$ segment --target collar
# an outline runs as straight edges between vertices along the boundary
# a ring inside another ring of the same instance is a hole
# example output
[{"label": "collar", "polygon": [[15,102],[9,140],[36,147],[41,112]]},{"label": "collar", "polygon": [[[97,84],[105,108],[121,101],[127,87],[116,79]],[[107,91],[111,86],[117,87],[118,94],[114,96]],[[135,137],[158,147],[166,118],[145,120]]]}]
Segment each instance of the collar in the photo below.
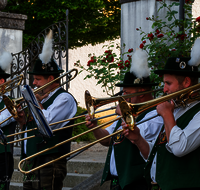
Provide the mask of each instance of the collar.
[{"label": "collar", "polygon": [[61,87],[58,87],[58,88],[51,92],[50,92],[48,96],[41,101],[41,103],[43,103],[47,101],[54,93],[58,91]]},{"label": "collar", "polygon": [[[2,94],[0,97],[0,102],[2,102],[3,98]],[[7,92],[3,95],[9,96],[9,93]]]}]

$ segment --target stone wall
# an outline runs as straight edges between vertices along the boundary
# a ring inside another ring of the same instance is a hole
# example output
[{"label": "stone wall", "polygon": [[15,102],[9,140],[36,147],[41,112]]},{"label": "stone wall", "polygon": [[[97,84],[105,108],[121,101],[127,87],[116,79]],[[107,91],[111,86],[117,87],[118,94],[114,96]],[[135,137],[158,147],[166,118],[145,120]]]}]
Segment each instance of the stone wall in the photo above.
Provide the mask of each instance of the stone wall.
[{"label": "stone wall", "polygon": [[16,53],[22,51],[23,33],[24,28],[25,30],[25,21],[27,18],[27,16],[25,15],[0,12],[0,53],[0,55],[2,51],[8,51],[11,53]]}]

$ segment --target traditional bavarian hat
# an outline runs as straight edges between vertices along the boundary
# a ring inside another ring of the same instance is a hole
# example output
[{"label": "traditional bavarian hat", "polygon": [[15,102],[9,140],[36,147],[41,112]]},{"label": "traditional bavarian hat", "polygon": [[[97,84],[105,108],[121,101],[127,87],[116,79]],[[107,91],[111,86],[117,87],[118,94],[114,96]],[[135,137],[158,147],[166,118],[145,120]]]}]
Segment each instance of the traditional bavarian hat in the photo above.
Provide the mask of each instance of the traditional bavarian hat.
[{"label": "traditional bavarian hat", "polygon": [[200,38],[196,39],[193,47],[191,51],[191,57],[169,57],[165,65],[164,69],[160,70],[155,70],[154,73],[159,75],[168,74],[178,75],[185,76],[189,76],[200,77],[200,73],[198,70],[198,66],[200,63]]},{"label": "traditional bavarian hat", "polygon": [[150,70],[148,66],[147,55],[143,50],[139,49],[137,49],[135,53],[134,53],[132,57],[132,61],[131,65],[130,72],[126,72],[122,83],[118,83],[114,86],[121,87],[135,87],[152,86],[156,86],[160,83],[152,83],[149,76],[150,74]]},{"label": "traditional bavarian hat", "polygon": [[5,79],[10,77],[11,75],[5,71],[8,71],[9,70],[13,59],[11,54],[9,52],[5,51],[4,51],[0,57],[0,78],[4,78]]},{"label": "traditional bavarian hat", "polygon": [[33,70],[28,72],[29,74],[36,75],[51,75],[58,74],[64,72],[64,70],[63,70],[58,66],[56,62],[52,57],[53,51],[52,47],[53,35],[52,30],[50,30],[50,31],[46,37],[45,40],[43,47],[42,52],[39,56],[39,59],[36,60]]}]

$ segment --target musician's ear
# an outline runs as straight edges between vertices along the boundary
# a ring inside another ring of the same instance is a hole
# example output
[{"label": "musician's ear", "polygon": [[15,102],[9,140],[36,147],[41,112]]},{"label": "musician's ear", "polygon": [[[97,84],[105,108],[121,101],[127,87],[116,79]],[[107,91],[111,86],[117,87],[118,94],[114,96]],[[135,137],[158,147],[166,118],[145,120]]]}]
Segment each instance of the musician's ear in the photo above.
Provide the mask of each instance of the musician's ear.
[{"label": "musician's ear", "polygon": [[49,83],[51,81],[54,80],[54,76],[53,75],[49,75],[48,80]]},{"label": "musician's ear", "polygon": [[0,81],[0,85],[4,83],[5,83],[5,79],[3,78],[1,78]]},{"label": "musician's ear", "polygon": [[185,77],[184,81],[183,82],[184,88],[186,88],[190,86],[191,85],[191,81],[190,77]]}]

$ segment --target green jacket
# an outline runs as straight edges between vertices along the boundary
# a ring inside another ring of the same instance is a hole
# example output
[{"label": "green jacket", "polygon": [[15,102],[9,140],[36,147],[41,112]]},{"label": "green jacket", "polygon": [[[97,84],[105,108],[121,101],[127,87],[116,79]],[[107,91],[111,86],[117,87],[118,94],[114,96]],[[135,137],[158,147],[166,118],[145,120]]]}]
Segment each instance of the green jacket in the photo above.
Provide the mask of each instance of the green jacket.
[{"label": "green jacket", "polygon": [[[130,142],[127,138],[123,137],[120,143],[114,145],[114,150],[116,166],[117,171],[119,179],[119,183],[122,189],[127,185],[140,180],[145,180],[143,176],[144,176],[144,168],[146,163],[145,162],[143,158],[141,157],[140,152],[136,145]],[[110,159],[112,151],[113,139],[115,137],[112,137],[108,152],[103,174],[102,178],[101,183],[102,184],[106,181],[111,179],[110,168]],[[151,108],[145,112],[140,115],[136,120],[138,122],[143,119],[144,115],[156,108]],[[113,131],[114,133],[117,129],[117,128],[121,126],[121,120],[119,120],[114,131]]]},{"label": "green jacket", "polygon": [[[186,188],[199,187],[200,189],[200,174],[199,170],[200,166],[200,147],[188,154],[182,157],[178,157],[168,151],[165,146],[166,142],[161,144],[160,142],[159,144],[159,138],[158,138],[152,150],[147,162],[145,169],[145,175],[147,180],[151,182],[150,175],[150,170],[155,153],[157,152],[156,178],[157,183],[158,183],[162,190],[170,190],[178,188]],[[198,112],[199,112],[200,103],[199,103],[193,107],[186,112],[179,118],[178,118],[176,122],[178,126],[182,129],[184,129],[192,119],[194,115]]]},{"label": "green jacket", "polygon": [[[24,143],[22,143],[22,158],[32,155],[47,148],[52,147],[61,142],[67,139],[71,138],[72,134],[72,128],[68,128],[68,129],[61,130],[53,133],[53,137],[49,138],[48,137],[44,137],[42,138],[39,134],[37,130],[29,132],[27,134],[28,137],[34,135],[36,135],[36,137],[28,139],[27,141],[26,150],[26,155],[24,155]],[[69,142],[64,144],[46,152],[40,155],[52,154],[53,153],[58,153],[61,155],[63,155],[69,152],[70,152],[70,146],[71,142]],[[44,109],[47,109],[53,102],[56,97],[60,94],[66,92],[64,89],[61,88],[57,91],[44,103],[43,104]],[[27,129],[31,129],[36,127],[35,122],[33,121],[29,121],[23,130],[27,127]],[[69,125],[73,124],[73,121],[72,121],[67,124]]]}]

